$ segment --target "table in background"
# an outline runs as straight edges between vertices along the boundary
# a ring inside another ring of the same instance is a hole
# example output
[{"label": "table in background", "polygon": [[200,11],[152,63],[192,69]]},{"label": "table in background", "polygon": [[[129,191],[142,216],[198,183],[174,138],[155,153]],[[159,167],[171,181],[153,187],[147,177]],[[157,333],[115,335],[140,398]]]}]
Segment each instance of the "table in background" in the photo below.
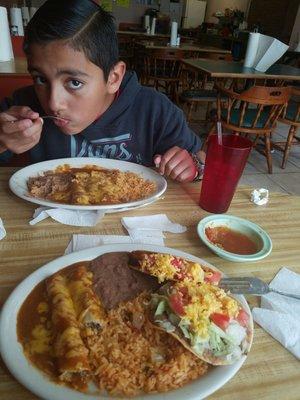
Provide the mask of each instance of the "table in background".
[{"label": "table in background", "polygon": [[[18,198],[11,193],[8,187],[8,179],[16,169],[5,167],[0,167],[0,214],[8,234],[0,243],[0,301],[2,305],[17,284],[35,270],[46,263],[62,255],[73,234],[126,234],[120,222],[122,216],[139,216],[160,213],[166,213],[171,220],[187,226],[187,232],[180,234],[167,233],[166,246],[178,249],[204,259],[220,269],[225,273],[232,276],[251,275],[270,281],[282,266],[287,266],[295,272],[300,272],[300,197],[271,193],[269,203],[265,206],[256,206],[249,202],[251,188],[239,187],[228,213],[250,220],[258,224],[270,234],[273,242],[273,251],[266,259],[253,263],[233,263],[222,259],[210,252],[197,236],[196,229],[198,221],[208,214],[197,206],[200,188],[200,183],[181,184],[170,182],[167,191],[161,200],[146,207],[122,213],[107,214],[95,228],[82,228],[63,225],[48,219],[34,226],[27,224],[37,206]],[[299,400],[300,386],[300,376],[299,361],[256,324],[253,346],[243,367],[225,386],[209,397],[209,400],[252,400],[256,399],[273,400],[278,399]],[[2,361],[0,361],[0,398],[7,400],[32,400],[37,398],[10,375]],[[251,306],[258,305],[258,299],[254,297],[248,299]]]},{"label": "table in background", "polygon": [[258,71],[253,68],[249,68],[243,67],[243,64],[239,62],[229,61],[221,61],[209,60],[198,58],[200,59],[183,59],[182,62],[188,68],[205,73],[212,78],[231,78],[254,79],[268,79],[286,81],[291,81],[295,80],[300,81],[300,69],[287,65],[274,64],[265,72]]},{"label": "table in background", "polygon": [[143,40],[145,41],[140,41],[135,44],[140,45],[146,49],[149,50],[154,49],[152,50],[167,49],[172,50],[177,51],[175,50],[180,50],[188,52],[210,53],[227,54],[231,54],[230,50],[227,50],[220,48],[209,46],[199,45],[193,44],[183,43],[179,46],[173,46],[156,44],[156,43],[150,40]]}]

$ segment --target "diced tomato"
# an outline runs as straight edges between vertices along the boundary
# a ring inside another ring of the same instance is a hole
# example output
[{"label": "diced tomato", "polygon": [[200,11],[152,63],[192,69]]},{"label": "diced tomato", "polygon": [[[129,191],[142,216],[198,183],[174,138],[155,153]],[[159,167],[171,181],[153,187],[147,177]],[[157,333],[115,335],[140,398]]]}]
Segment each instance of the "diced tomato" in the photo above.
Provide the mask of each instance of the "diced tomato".
[{"label": "diced tomato", "polygon": [[236,316],[237,323],[238,321],[240,325],[244,327],[248,326],[249,316],[245,310],[241,309],[239,312],[237,318]]},{"label": "diced tomato", "polygon": [[213,271],[213,272],[206,274],[205,275],[205,279],[204,277],[205,282],[217,285],[219,282],[221,278],[221,273],[217,271]]},{"label": "diced tomato", "polygon": [[210,319],[219,327],[223,330],[226,330],[227,326],[228,328],[230,318],[229,316],[219,313],[214,313],[210,315]]},{"label": "diced tomato", "polygon": [[187,287],[181,287],[179,290],[179,292],[182,298],[182,302],[184,306],[189,304],[190,302],[190,295],[189,295]]},{"label": "diced tomato", "polygon": [[182,260],[176,257],[175,257],[171,260],[171,264],[177,269],[181,269],[182,267]]},{"label": "diced tomato", "polygon": [[172,294],[169,299],[169,302],[172,309],[179,315],[184,315],[185,313],[182,295],[178,292],[179,293]]}]

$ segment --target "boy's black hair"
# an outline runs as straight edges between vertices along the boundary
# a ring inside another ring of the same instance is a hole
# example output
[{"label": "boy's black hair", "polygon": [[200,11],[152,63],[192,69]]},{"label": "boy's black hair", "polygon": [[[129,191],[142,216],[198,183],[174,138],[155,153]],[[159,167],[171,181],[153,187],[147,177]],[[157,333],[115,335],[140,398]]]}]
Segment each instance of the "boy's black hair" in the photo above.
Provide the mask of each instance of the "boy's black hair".
[{"label": "boy's black hair", "polygon": [[119,57],[117,36],[113,16],[104,10],[92,0],[47,0],[37,11],[27,26],[24,39],[24,53],[30,54],[30,44],[46,44],[56,40],[63,40],[75,50],[82,51],[89,60],[103,70],[105,80],[107,80],[112,67],[118,62]]}]

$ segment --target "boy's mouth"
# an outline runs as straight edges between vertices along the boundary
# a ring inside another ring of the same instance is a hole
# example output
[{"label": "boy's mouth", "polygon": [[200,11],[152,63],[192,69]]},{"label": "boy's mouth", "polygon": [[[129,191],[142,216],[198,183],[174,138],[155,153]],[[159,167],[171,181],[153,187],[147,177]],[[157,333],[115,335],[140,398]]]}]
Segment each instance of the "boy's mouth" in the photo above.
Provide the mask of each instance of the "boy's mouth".
[{"label": "boy's mouth", "polygon": [[66,119],[57,119],[53,120],[54,124],[59,127],[64,127],[69,124],[70,121]]}]

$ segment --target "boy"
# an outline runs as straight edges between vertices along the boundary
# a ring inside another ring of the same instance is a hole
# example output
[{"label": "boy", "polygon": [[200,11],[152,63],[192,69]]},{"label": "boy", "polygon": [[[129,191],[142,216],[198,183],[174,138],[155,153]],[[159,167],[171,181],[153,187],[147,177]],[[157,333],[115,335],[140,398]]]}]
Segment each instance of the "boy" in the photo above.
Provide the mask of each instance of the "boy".
[{"label": "boy", "polygon": [[[119,61],[117,38],[112,16],[91,0],[48,0],[40,8],[28,24],[24,40],[24,49],[28,62],[28,68],[35,84],[31,87],[23,88],[14,94],[12,101],[6,100],[2,105],[0,116],[0,152],[3,158],[12,153],[19,154],[28,151],[32,162],[68,157],[104,157],[130,161],[148,166],[156,165],[160,173],[182,182],[194,180],[199,174],[196,153],[199,159],[201,143],[198,137],[188,128],[182,112],[167,97],[151,88],[141,87],[134,72],[126,72],[125,62]],[[61,119],[41,119],[46,114],[57,116]]]}]

